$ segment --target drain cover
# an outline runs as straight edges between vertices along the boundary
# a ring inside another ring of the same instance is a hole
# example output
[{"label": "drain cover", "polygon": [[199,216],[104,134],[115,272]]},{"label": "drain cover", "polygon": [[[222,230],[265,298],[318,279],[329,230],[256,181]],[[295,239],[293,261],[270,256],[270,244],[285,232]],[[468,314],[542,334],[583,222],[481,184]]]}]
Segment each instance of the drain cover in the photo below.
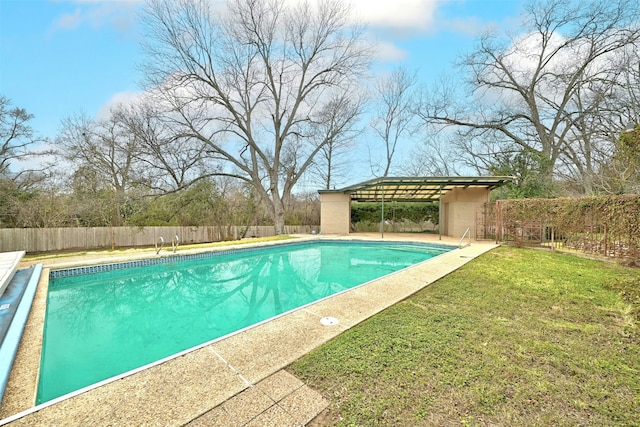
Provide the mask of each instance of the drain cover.
[{"label": "drain cover", "polygon": [[333,317],[324,317],[320,319],[320,323],[325,326],[330,326],[337,325],[339,322],[337,318]]}]

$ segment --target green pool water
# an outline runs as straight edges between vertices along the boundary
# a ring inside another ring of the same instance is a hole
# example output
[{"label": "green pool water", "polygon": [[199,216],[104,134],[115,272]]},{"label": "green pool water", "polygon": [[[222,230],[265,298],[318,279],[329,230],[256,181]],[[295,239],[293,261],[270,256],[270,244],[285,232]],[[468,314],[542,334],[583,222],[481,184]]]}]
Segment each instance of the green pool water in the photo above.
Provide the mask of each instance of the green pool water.
[{"label": "green pool water", "polygon": [[410,244],[352,243],[322,241],[310,243],[281,245],[217,255],[203,259],[168,262],[156,265],[50,279],[37,401],[42,403],[232,333],[265,320],[421,262],[447,251],[452,248]]}]

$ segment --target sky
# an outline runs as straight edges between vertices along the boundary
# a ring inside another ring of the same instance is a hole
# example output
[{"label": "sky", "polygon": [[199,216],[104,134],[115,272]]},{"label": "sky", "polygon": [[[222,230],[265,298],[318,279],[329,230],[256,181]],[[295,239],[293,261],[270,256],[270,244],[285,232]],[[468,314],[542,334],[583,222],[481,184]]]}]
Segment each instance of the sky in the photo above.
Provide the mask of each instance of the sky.
[{"label": "sky", "polygon": [[[141,45],[143,35],[138,16],[145,0],[0,0],[0,95],[8,97],[14,107],[24,108],[34,116],[30,124],[39,137],[54,139],[64,118],[82,114],[97,118],[119,101],[126,99],[141,90],[142,75],[140,69],[144,57]],[[380,69],[402,66],[418,72],[420,83],[428,85],[442,75],[455,73],[452,63],[462,55],[471,51],[479,35],[488,29],[508,30],[517,28],[523,0],[352,0],[354,15],[367,25],[368,36],[376,41]]]}]

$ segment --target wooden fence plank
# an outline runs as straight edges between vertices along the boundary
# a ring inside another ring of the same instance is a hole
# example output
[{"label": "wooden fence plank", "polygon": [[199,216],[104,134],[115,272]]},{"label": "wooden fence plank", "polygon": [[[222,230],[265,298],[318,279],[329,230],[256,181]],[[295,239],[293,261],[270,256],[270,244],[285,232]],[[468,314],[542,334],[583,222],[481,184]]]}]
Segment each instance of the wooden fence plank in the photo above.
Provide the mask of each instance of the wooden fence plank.
[{"label": "wooden fence plank", "polygon": [[[215,226],[183,227],[178,226],[170,227],[102,227],[80,228],[8,228],[0,229],[0,252],[6,252],[23,250],[27,252],[38,252],[101,249],[154,246],[158,237],[163,236],[165,243],[165,247],[170,247],[174,236],[178,236],[180,245],[204,243],[238,239],[246,228],[234,226],[219,227]],[[266,237],[275,235],[273,226],[253,226],[248,229],[245,237]],[[285,226],[285,232],[289,234],[308,234],[318,226]]]}]

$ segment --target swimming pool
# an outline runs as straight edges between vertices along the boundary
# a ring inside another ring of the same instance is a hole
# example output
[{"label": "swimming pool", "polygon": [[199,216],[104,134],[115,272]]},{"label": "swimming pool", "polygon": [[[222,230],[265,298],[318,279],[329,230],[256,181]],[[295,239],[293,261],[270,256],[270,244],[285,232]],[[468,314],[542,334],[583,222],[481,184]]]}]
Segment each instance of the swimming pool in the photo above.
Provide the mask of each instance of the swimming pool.
[{"label": "swimming pool", "polygon": [[293,243],[261,248],[239,249],[188,256],[172,257],[125,264],[56,271],[51,272],[48,298],[38,397],[40,403],[153,362],[179,352],[217,339],[305,305],[429,259],[453,248],[433,245],[362,242],[317,241],[309,243]]}]

